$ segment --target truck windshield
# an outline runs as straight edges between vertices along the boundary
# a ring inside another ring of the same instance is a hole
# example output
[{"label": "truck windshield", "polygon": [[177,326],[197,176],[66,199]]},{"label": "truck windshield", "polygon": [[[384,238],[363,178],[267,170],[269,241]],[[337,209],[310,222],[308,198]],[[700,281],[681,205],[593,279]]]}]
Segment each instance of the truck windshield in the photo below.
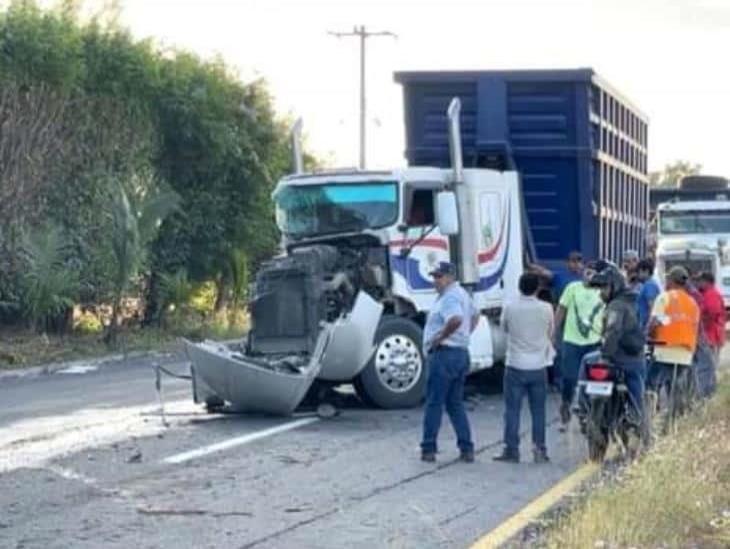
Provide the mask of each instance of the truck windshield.
[{"label": "truck windshield", "polygon": [[393,224],[397,220],[398,209],[397,186],[395,182],[366,182],[362,183],[336,183],[317,185],[289,185],[281,187],[274,195],[276,206],[276,217],[279,228],[284,234],[294,237],[302,237],[379,228]]},{"label": "truck windshield", "polygon": [[723,233],[730,234],[730,210],[725,211],[692,211],[670,212],[662,212],[659,217],[659,230],[660,234],[700,234]]}]

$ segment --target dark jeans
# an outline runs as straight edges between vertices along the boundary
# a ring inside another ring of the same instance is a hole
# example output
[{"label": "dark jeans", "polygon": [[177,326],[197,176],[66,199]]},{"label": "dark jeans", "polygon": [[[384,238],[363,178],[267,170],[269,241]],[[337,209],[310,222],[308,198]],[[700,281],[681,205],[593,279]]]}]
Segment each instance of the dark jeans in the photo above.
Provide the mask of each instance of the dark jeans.
[{"label": "dark jeans", "polygon": [[515,456],[519,456],[519,436],[521,409],[523,395],[527,394],[531,414],[532,430],[532,442],[537,449],[546,451],[546,395],[547,391],[546,372],[544,368],[536,370],[523,370],[507,367],[504,375],[503,388],[505,401],[504,430],[504,441],[507,453]]},{"label": "dark jeans", "polygon": [[423,440],[421,444],[423,452],[437,452],[437,439],[441,423],[443,410],[445,406],[457,437],[457,445],[462,452],[473,451],[474,446],[471,437],[470,427],[463,401],[465,379],[469,369],[469,355],[467,349],[442,346],[428,354],[428,375],[426,391],[426,400],[423,427]]},{"label": "dark jeans", "polygon": [[561,347],[561,366],[562,388],[562,399],[563,403],[570,405],[574,397],[583,359],[587,354],[595,351],[599,345],[575,345],[564,341]]}]

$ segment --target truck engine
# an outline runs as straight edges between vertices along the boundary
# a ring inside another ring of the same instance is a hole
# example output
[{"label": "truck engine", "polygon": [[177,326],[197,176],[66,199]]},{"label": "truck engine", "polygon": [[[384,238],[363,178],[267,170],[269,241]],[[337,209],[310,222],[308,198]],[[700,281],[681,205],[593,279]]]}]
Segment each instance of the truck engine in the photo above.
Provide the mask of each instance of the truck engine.
[{"label": "truck engine", "polygon": [[295,354],[308,355],[314,349],[322,322],[333,322],[351,310],[359,291],[364,291],[377,301],[382,301],[386,296],[390,281],[388,267],[388,249],[371,235],[358,235],[353,237],[334,239],[321,244],[291,245],[287,255],[274,258],[262,265],[254,284],[250,307],[252,324],[247,344],[247,354],[253,356]]}]

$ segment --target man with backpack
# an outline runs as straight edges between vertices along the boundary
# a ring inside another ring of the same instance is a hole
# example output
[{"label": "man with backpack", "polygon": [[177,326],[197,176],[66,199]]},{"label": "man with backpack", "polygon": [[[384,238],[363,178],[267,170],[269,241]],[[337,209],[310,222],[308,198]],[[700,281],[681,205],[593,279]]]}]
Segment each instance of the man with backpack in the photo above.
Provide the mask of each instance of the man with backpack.
[{"label": "man with backpack", "polygon": [[600,290],[600,299],[606,304],[600,348],[600,355],[609,361],[614,366],[624,371],[626,384],[633,405],[640,418],[643,418],[643,401],[645,370],[645,349],[646,337],[638,319],[637,294],[630,289],[622,273],[615,267],[610,265],[594,276],[590,282],[591,286]]},{"label": "man with backpack", "polygon": [[583,280],[570,283],[566,287],[560,299],[555,318],[555,324],[558,329],[562,326],[562,340],[560,344],[562,389],[562,402],[560,410],[562,424],[565,429],[571,418],[571,407],[579,375],[580,365],[585,355],[596,350],[600,342],[601,330],[600,322],[603,305],[598,290],[590,287],[589,282],[595,273],[595,264],[590,264],[584,269]]}]

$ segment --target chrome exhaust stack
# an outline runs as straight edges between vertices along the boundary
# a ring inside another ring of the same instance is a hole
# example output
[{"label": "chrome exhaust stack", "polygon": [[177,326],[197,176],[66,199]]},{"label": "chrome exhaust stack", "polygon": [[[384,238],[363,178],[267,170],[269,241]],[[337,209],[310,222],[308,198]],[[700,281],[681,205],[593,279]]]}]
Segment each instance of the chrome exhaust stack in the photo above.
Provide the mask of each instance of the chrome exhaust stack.
[{"label": "chrome exhaust stack", "polygon": [[303,123],[302,118],[298,118],[293,125],[291,129],[292,160],[293,173],[300,174],[304,172],[303,161],[303,156],[301,142],[301,135]]},{"label": "chrome exhaust stack", "polygon": [[459,221],[459,232],[454,239],[456,256],[454,259],[458,266],[460,281],[465,285],[474,287],[479,281],[478,246],[474,224],[478,219],[478,210],[474,207],[472,194],[464,181],[463,159],[460,126],[460,119],[461,103],[458,97],[454,97],[449,106],[447,112],[449,124],[449,142],[451,162],[453,173],[453,187],[456,197]]}]

